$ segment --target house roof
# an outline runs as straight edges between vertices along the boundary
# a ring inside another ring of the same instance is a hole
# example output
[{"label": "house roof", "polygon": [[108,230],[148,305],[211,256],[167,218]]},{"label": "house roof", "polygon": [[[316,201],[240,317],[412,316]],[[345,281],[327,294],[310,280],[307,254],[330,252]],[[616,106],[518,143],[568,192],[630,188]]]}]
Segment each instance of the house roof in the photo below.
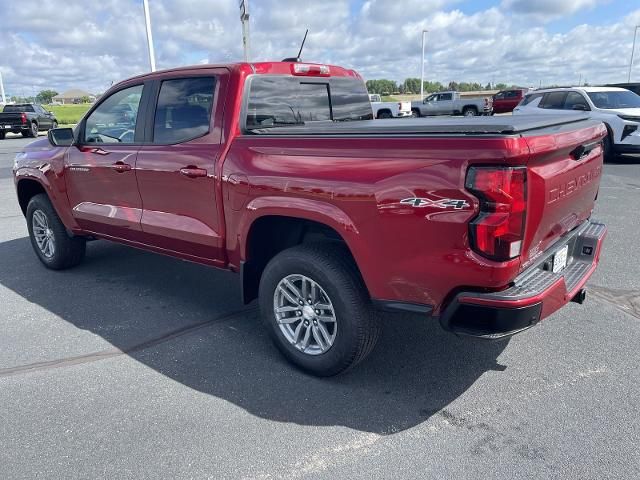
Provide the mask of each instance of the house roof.
[{"label": "house roof", "polygon": [[70,99],[81,98],[85,96],[93,96],[93,95],[83,90],[79,89],[71,89],[53,97],[55,99]]}]

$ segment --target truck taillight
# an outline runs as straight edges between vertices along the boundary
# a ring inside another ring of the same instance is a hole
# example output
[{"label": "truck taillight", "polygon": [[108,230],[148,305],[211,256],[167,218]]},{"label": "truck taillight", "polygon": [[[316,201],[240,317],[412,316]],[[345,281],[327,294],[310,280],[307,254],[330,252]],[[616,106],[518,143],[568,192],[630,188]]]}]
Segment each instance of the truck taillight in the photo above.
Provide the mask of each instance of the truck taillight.
[{"label": "truck taillight", "polygon": [[291,64],[292,74],[295,75],[318,76],[330,76],[330,69],[328,65],[327,65],[296,63]]},{"label": "truck taillight", "polygon": [[22,124],[26,124],[27,122],[27,117],[25,113],[21,113],[21,122]]},{"label": "truck taillight", "polygon": [[479,215],[470,223],[470,236],[473,249],[482,255],[492,260],[503,261],[515,258],[521,254],[525,228],[527,188],[526,179],[526,167],[472,167],[468,170],[465,187],[479,199],[480,203]]}]

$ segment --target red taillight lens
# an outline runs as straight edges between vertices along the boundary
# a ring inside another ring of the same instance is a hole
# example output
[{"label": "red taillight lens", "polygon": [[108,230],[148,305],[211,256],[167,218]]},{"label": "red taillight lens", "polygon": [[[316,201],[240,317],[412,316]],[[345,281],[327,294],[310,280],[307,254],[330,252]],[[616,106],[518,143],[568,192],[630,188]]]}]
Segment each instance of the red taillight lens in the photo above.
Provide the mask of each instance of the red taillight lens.
[{"label": "red taillight lens", "polygon": [[21,113],[21,120],[22,124],[28,123],[27,122],[27,118],[25,113]]},{"label": "red taillight lens", "polygon": [[495,260],[504,261],[520,256],[524,236],[526,213],[526,167],[471,167],[468,171],[465,185],[467,190],[474,194],[480,201],[480,213],[470,225],[472,248],[485,257]]}]

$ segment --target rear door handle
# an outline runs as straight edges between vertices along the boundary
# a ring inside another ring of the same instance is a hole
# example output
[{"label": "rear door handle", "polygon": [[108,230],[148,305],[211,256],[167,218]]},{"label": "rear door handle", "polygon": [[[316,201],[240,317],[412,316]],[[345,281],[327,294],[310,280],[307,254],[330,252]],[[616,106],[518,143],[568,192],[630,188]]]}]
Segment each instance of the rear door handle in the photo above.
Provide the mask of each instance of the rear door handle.
[{"label": "rear door handle", "polygon": [[124,162],[116,162],[116,163],[112,165],[112,167],[115,171],[119,173],[123,173],[131,170],[131,165],[123,163]]},{"label": "rear door handle", "polygon": [[205,177],[207,176],[207,171],[208,170],[190,166],[189,167],[181,168],[180,171],[181,174],[190,178]]}]

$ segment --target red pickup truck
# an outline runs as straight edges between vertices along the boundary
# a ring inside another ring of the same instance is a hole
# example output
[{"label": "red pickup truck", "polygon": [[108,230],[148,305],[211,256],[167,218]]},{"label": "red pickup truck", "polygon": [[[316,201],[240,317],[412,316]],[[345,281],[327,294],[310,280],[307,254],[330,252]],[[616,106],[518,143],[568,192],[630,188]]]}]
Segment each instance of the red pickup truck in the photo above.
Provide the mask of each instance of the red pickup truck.
[{"label": "red pickup truck", "polygon": [[276,345],[291,362],[311,373],[325,376],[338,374],[361,361],[372,350],[379,333],[379,311],[407,311],[435,318],[450,332],[491,339],[511,335],[532,326],[571,300],[582,303],[585,283],[596,267],[607,227],[590,219],[602,172],[604,124],[578,116],[495,117],[446,119],[374,120],[365,85],[357,72],[335,66],[292,62],[194,66],[153,73],[129,79],[112,87],[74,129],[55,129],[17,155],[14,167],[15,185],[35,253],[47,268],[62,269],[81,263],[88,239],[105,239],[240,273],[244,302],[258,298],[264,321]]}]

